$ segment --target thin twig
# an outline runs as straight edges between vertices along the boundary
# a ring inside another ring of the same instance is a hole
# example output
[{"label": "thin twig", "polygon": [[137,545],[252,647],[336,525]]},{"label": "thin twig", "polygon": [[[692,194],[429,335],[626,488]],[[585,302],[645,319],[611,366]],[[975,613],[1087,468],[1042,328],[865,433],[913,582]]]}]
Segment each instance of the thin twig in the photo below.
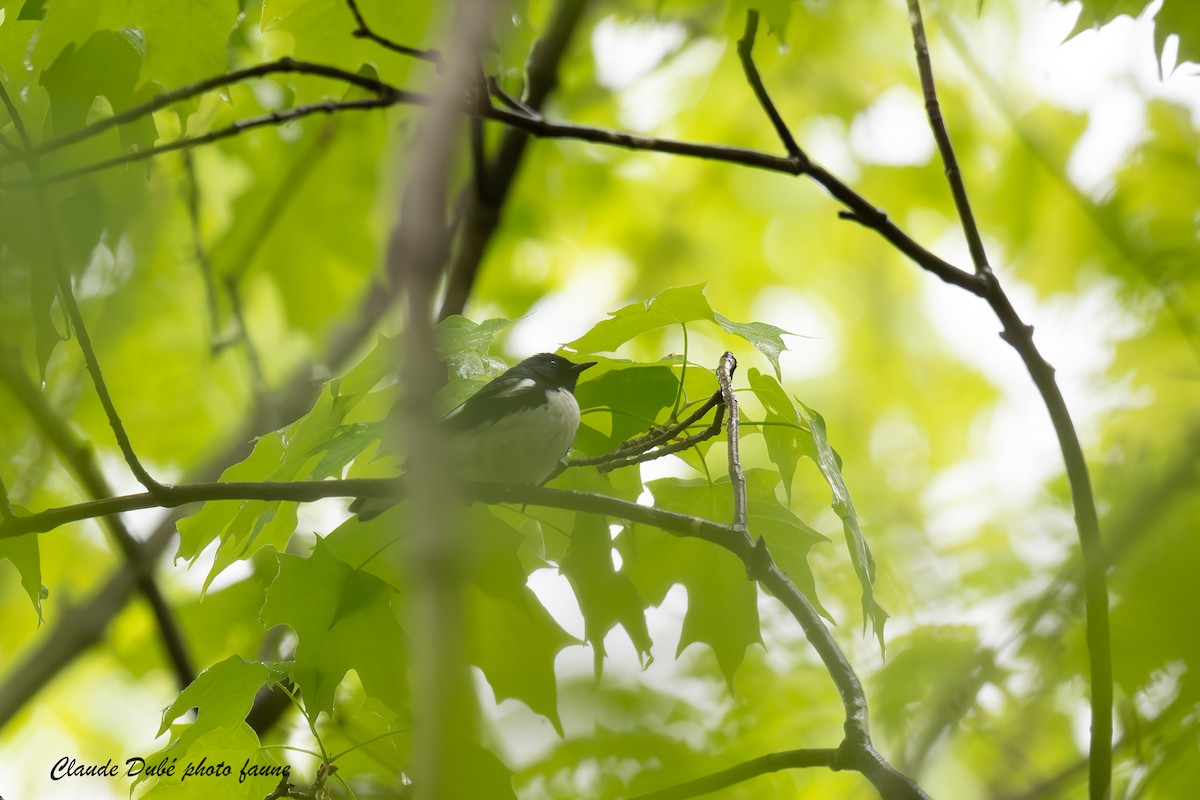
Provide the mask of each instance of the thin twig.
[{"label": "thin twig", "polygon": [[[94,452],[77,438],[60,416],[50,407],[45,398],[16,366],[4,359],[0,359],[0,381],[25,409],[45,437],[60,453],[65,463],[93,498],[111,497],[113,493],[96,462]],[[196,673],[189,654],[187,644],[172,610],[154,578],[152,564],[143,559],[141,546],[117,515],[108,515],[104,520],[113,540],[126,562],[137,570],[137,585],[150,606],[158,626],[163,644],[179,685],[182,690],[193,681]]]},{"label": "thin twig", "polygon": [[803,749],[771,753],[691,781],[636,796],[629,800],[685,800],[718,791],[724,788],[748,781],[756,777],[787,769],[830,767],[834,764],[838,751],[832,748]]},{"label": "thin twig", "polygon": [[193,157],[190,149],[184,149],[183,153],[186,181],[185,192],[191,232],[194,258],[201,272],[204,285],[214,350],[219,328],[219,318],[217,292],[211,262],[203,242],[200,220],[200,188]]},{"label": "thin twig", "polygon": [[609,472],[619,468],[650,461],[690,449],[703,442],[716,436],[721,432],[725,411],[724,406],[718,405],[712,422],[704,430],[681,439],[642,453],[604,464],[599,467],[600,472]]},{"label": "thin twig", "polygon": [[358,26],[351,34],[356,38],[367,39],[393,52],[433,63],[440,71],[444,66],[444,61],[439,51],[431,49],[427,50],[419,49],[396,42],[377,33],[369,27],[357,4],[356,0],[345,0]]},{"label": "thin twig", "polygon": [[262,363],[256,346],[250,335],[243,310],[241,297],[236,278],[232,275],[227,275],[224,281],[225,290],[230,302],[230,306],[238,331],[237,335],[242,344],[242,348],[251,372],[254,398],[256,403],[261,403],[267,389]]},{"label": "thin twig", "polygon": [[733,354],[727,351],[722,355],[717,372],[717,376],[727,416],[726,427],[729,477],[731,481],[733,496],[733,528],[742,531],[747,529],[747,511],[746,484],[740,461],[739,440],[739,419],[737,398],[732,385],[733,374],[737,366],[737,361]]},{"label": "thin twig", "polygon": [[[364,75],[323,64],[295,60],[286,57],[280,59],[233,71],[199,81],[159,94],[147,101],[87,125],[75,131],[27,148],[29,156],[40,156],[95,136],[113,127],[135,121],[169,105],[226,86],[274,74],[306,74],[340,81],[384,97],[398,91],[387,84]],[[22,160],[27,156],[23,153],[18,157],[0,159],[0,168]],[[27,142],[27,137],[23,135],[22,140]]]},{"label": "thin twig", "polygon": [[53,218],[43,184],[39,179],[39,166],[37,156],[33,154],[32,143],[20,115],[4,85],[0,81],[0,98],[8,112],[25,148],[27,166],[32,176],[35,198],[44,223],[44,245],[56,277],[60,301],[76,334],[84,361],[119,448],[128,466],[140,483],[152,493],[163,486],[149,474],[136,455],[110,394],[79,307],[75,299],[70,277],[59,247],[58,239],[53,229]]},{"label": "thin twig", "polygon": [[487,77],[487,84],[490,95],[498,99],[506,106],[515,112],[524,114],[532,119],[542,119],[541,114],[530,106],[518,99],[513,97],[503,90],[499,82],[494,76]]},{"label": "thin twig", "polygon": [[790,158],[794,159],[804,168],[809,164],[809,158],[799,146],[776,107],[765,87],[753,58],[753,51],[759,20],[759,12],[751,8],[747,13],[747,20],[743,37],[738,41],[737,49],[744,72],[760,105],[766,113]]},{"label": "thin twig", "polygon": [[[488,194],[481,203],[469,197],[464,212],[460,217],[462,232],[450,267],[443,298],[437,313],[439,320],[462,313],[483,261],[484,249],[491,240],[500,222],[501,211],[530,140],[526,131],[511,128],[506,130],[487,169]],[[551,13],[543,34],[535,43],[525,64],[526,94],[524,102],[514,100],[512,104],[518,110],[509,112],[530,120],[542,120],[538,111],[557,84],[559,66],[569,47],[587,4],[586,0],[558,0]],[[494,120],[496,109],[481,104],[478,109]]]},{"label": "thin twig", "polygon": [[[722,397],[719,390],[685,419],[673,425],[656,429],[627,441],[608,453],[592,457],[576,459],[567,462],[567,467],[597,466],[604,472],[658,458],[676,452],[680,452],[720,433],[725,408],[720,405]],[[714,407],[719,408],[713,422],[703,431],[671,444],[673,439],[695,424]]]},{"label": "thin twig", "polygon": [[919,0],[908,0],[909,15],[917,64],[929,123],[944,165],[944,171],[964,233],[976,274],[991,272],[980,233],[972,211],[960,168],[940,109]]},{"label": "thin twig", "polygon": [[[165,153],[206,144],[241,134],[252,129],[268,125],[277,125],[315,114],[331,114],[344,111],[357,111],[383,108],[403,103],[415,103],[417,96],[403,91],[381,97],[339,101],[328,101],[298,106],[293,108],[239,120],[225,127],[197,136],[185,137],[143,150],[133,151],[105,160],[43,177],[40,184],[52,184],[70,180],[117,166],[138,162]],[[36,182],[32,179],[0,182],[0,189],[24,189],[33,187]]]}]

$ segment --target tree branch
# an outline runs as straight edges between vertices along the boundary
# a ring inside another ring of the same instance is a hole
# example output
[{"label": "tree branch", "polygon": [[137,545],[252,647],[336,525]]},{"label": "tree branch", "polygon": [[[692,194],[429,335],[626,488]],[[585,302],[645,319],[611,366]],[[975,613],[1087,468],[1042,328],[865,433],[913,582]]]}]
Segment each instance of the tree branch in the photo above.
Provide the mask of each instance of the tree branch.
[{"label": "tree branch", "polygon": [[753,58],[753,51],[759,20],[759,12],[751,8],[747,13],[746,27],[742,39],[738,40],[737,49],[743,69],[755,95],[783,144],[789,157],[797,162],[803,170],[809,166],[809,158],[799,146],[776,108],[765,87]]},{"label": "tree branch", "polygon": [[[225,127],[197,136],[185,137],[143,150],[136,150],[108,159],[43,177],[39,184],[52,184],[70,180],[117,166],[138,162],[169,152],[199,146],[235,136],[255,128],[270,125],[278,125],[315,114],[330,114],[346,111],[358,111],[384,108],[403,103],[413,103],[424,99],[405,91],[379,97],[341,101],[329,101],[302,105],[289,109],[239,120]],[[23,189],[35,187],[36,179],[24,179],[0,183],[0,189]]]},{"label": "tree branch", "polygon": [[732,386],[732,378],[737,365],[736,357],[730,352],[726,351],[721,358],[717,373],[718,380],[727,418],[726,426],[727,440],[728,469],[733,495],[733,519],[732,526],[735,530],[747,531],[747,512],[746,485],[740,461],[739,434],[739,416],[737,399]]},{"label": "tree branch", "polygon": [[979,230],[970,205],[965,185],[941,111],[937,95],[928,46],[919,0],[907,0],[915,53],[929,124],[944,166],[945,174],[965,236],[976,274],[991,272]]},{"label": "tree branch", "polygon": [[[574,459],[567,462],[566,467],[595,466],[602,472],[609,472],[616,469],[656,459],[691,448],[699,443],[717,435],[721,430],[726,408],[721,403],[723,394],[718,390],[704,403],[685,419],[675,424],[658,429],[626,441],[609,453],[594,457]],[[674,442],[670,441],[696,423],[715,406],[717,410],[712,421],[703,431]]]},{"label": "tree branch", "polygon": [[[618,130],[554,122],[511,108],[466,106],[464,113],[476,114],[539,138],[572,139],[628,149],[663,153],[740,165],[791,175],[807,175],[847,208],[849,217],[877,233],[922,268],[948,282],[982,297],[984,289],[978,277],[962,270],[924,248],[893,223],[887,215],[823,167],[810,160],[804,165],[794,158],[773,155],[741,147],[696,143],[641,135]],[[184,147],[199,145],[238,134],[249,128],[278,123],[309,114],[389,106],[398,104],[427,105],[430,98],[326,65],[283,59],[202,81],[162,95],[142,105],[39,146],[34,152],[45,152],[85,138],[115,124],[127,122],[176,101],[243,80],[279,72],[296,72],[333,78],[380,94],[378,100],[335,102],[311,105],[245,120],[210,134],[182,139],[139,153],[130,154],[43,178],[47,182],[57,182]],[[546,37],[543,51],[536,47],[530,63],[553,62],[561,53],[585,4],[584,0],[563,0],[560,7],[563,37]],[[506,137],[496,161],[498,181],[506,169],[514,169],[523,143]],[[543,86],[534,87],[532,70],[528,106],[535,108],[541,102],[535,88],[548,92],[554,81],[548,78]],[[461,309],[461,302],[444,302],[439,314],[442,318]],[[478,263],[480,248],[463,249],[460,258]],[[30,188],[32,181],[9,181],[0,188]],[[470,285],[463,278],[451,285]]]},{"label": "tree branch", "polygon": [[[660,528],[670,534],[708,541],[736,555],[746,566],[748,574],[784,604],[803,629],[837,686],[847,713],[845,738],[835,767],[862,772],[886,797],[925,798],[923,791],[875,753],[870,741],[865,696],[854,670],[807,598],[778,567],[761,539],[755,543],[744,530],[687,514],[649,507],[602,495],[542,487],[495,484],[465,484],[465,497],[482,502],[545,506],[607,515]],[[158,505],[172,507],[192,502],[221,499],[310,501],[327,497],[397,497],[404,486],[402,479],[344,479],[319,481],[219,483],[169,486],[157,495],[146,493],[82,503],[0,523],[0,538],[51,529],[67,522]]]},{"label": "tree branch", "polygon": [[748,781],[759,776],[787,769],[822,767],[833,767],[838,751],[831,748],[816,749],[801,749],[768,754],[694,780],[634,797],[628,800],[687,800],[717,791],[724,788]]},{"label": "tree branch", "polygon": [[385,83],[357,73],[318,63],[299,61],[287,57],[233,71],[199,81],[159,94],[147,101],[87,125],[79,129],[36,145],[27,144],[25,150],[21,155],[0,159],[0,168],[31,157],[38,157],[95,136],[113,127],[135,121],[174,103],[243,81],[279,73],[306,74],[336,80],[382,96],[391,94],[397,90]]},{"label": "tree branch", "polygon": [[1085,622],[1091,680],[1091,731],[1089,777],[1090,800],[1106,800],[1110,793],[1112,772],[1113,706],[1113,681],[1105,554],[1101,543],[1098,516],[1087,466],[1074,424],[1055,378],[1053,367],[1042,357],[1033,341],[1033,327],[1023,323],[990,267],[938,104],[919,0],[907,0],[917,62],[929,118],[978,277],[982,279],[983,295],[1003,325],[1002,338],[1019,353],[1050,415],[1066,467],[1084,566]]},{"label": "tree branch", "polygon": [[43,184],[39,179],[39,165],[37,156],[32,153],[32,143],[19,112],[13,103],[4,84],[0,81],[0,99],[7,110],[19,135],[26,154],[26,164],[32,176],[34,193],[40,214],[44,221],[44,244],[57,282],[60,301],[76,334],[86,367],[117,443],[128,466],[139,482],[151,492],[161,489],[161,484],[151,476],[138,459],[105,382],[93,345],[74,295],[70,277],[59,247],[58,240],[54,230],[54,221]]},{"label": "tree branch", "polygon": [[352,36],[369,40],[393,52],[426,61],[436,65],[440,71],[444,66],[444,62],[439,50],[423,50],[402,44],[378,34],[367,24],[355,0],[346,0],[346,4],[354,17],[358,27],[352,32]]},{"label": "tree branch", "polygon": [[[437,315],[439,320],[463,312],[470,292],[476,281],[485,250],[499,224],[500,215],[529,142],[529,136],[520,130],[511,129],[505,132],[495,155],[481,176],[481,183],[485,190],[467,197],[462,226],[463,231],[450,267],[446,289]],[[526,63],[527,95],[525,102],[509,100],[512,108],[527,118],[541,119],[539,110],[557,83],[558,67],[572,39],[587,4],[586,0],[560,0],[554,7],[544,33],[535,44]],[[493,78],[487,83],[491,93],[507,98]],[[490,115],[491,107],[482,103],[478,113]]]},{"label": "tree branch", "polygon": [[[92,450],[78,440],[63,421],[50,407],[43,397],[14,364],[0,357],[0,380],[25,409],[46,438],[61,454],[65,463],[88,492],[95,498],[111,497],[112,491],[96,463]],[[153,575],[153,565],[143,559],[140,545],[117,515],[111,515],[104,518],[111,537],[127,563],[136,569],[137,586],[150,606],[158,627],[167,656],[181,690],[193,681],[196,673],[188,652],[186,641],[170,606],[163,596]]]},{"label": "tree branch", "polygon": [[945,261],[917,243],[893,223],[882,210],[877,208],[833,174],[812,160],[799,148],[767,92],[753,59],[752,50],[758,23],[758,13],[752,9],[747,15],[747,25],[743,37],[738,44],[739,57],[747,80],[790,155],[785,159],[780,159],[791,168],[782,168],[776,164],[747,164],[795,175],[806,175],[820,185],[847,209],[838,215],[844,219],[850,219],[876,232],[919,266],[945,281],[978,295],[984,293],[981,281],[975,276]]}]

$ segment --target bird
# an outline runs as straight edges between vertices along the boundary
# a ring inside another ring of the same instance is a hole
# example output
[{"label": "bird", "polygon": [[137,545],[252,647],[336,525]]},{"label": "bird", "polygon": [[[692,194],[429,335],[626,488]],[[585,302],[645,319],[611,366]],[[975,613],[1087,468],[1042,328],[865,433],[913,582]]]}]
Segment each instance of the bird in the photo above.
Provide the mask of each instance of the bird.
[{"label": "bird", "polygon": [[[553,353],[539,353],[523,360],[488,383],[439,422],[447,442],[450,462],[464,480],[519,485],[539,485],[550,477],[572,445],[580,422],[580,409],[574,393],[580,374],[597,362],[576,363]],[[396,502],[386,498],[357,498],[349,507],[363,521],[374,518]]]}]

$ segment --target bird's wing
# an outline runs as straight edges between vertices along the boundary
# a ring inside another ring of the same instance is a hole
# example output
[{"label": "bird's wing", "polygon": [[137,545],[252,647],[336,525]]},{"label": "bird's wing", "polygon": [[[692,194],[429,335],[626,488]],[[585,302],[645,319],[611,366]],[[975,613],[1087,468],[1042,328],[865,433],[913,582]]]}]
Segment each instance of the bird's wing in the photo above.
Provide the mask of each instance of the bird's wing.
[{"label": "bird's wing", "polygon": [[452,430],[463,431],[470,430],[517,412],[536,407],[546,402],[546,393],[535,380],[527,376],[505,373],[487,384],[443,419],[442,423]]}]

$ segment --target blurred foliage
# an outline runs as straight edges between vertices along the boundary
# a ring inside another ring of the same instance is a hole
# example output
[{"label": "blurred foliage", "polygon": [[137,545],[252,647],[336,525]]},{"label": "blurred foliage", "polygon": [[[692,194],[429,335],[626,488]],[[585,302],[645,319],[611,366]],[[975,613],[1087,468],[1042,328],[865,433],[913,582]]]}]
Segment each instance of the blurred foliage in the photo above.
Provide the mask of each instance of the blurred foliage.
[{"label": "blurred foliage", "polygon": [[[519,357],[554,348],[598,362],[580,385],[579,455],[593,456],[690,410],[713,394],[719,353],[735,351],[751,528],[818,608],[868,687],[878,748],[936,797],[1084,797],[1087,688],[1078,559],[1061,459],[1031,386],[982,303],[923,274],[874,234],[837,219],[837,204],[806,180],[721,163],[551,139],[527,149],[465,312],[437,330],[448,379],[438,401],[448,411]],[[289,480],[396,475],[388,413],[404,392],[392,379],[400,310],[374,324],[367,310],[388,288],[381,273],[416,108],[316,115],[49,184],[44,214],[28,185],[17,122],[0,109],[0,359],[36,388],[121,494],[138,490],[121,459],[55,288],[56,262],[69,274],[111,392],[137,452],[160,479]],[[993,263],[1057,372],[1084,439],[1110,554],[1118,739],[1115,798],[1188,797],[1200,780],[1200,651],[1189,621],[1197,603],[1200,430],[1200,142],[1197,109],[1118,77],[1143,118],[1118,160],[1087,162],[1095,117],[1045,91],[1023,48],[1050,11],[1063,35],[1100,36],[1116,16],[1147,14],[1147,0],[1075,2],[1077,16],[1027,0],[926,2],[942,107]],[[475,797],[555,798],[633,796],[780,750],[837,746],[843,727],[839,695],[794,622],[725,552],[643,526],[553,508],[470,507],[465,644],[480,696],[479,738],[462,754],[464,791]],[[242,761],[291,768],[294,782],[360,798],[404,796],[412,750],[401,513],[348,520],[344,503],[216,502],[187,510],[175,552],[156,571],[201,674],[180,695],[145,604],[131,602],[93,646],[0,729],[0,793],[6,797],[126,797],[133,778],[47,780],[54,761],[205,756],[237,762],[225,796],[265,797],[278,777],[235,780]],[[595,0],[566,54],[546,117],[672,138],[783,152],[743,76],[734,47],[750,5],[765,17],[755,56],[767,87],[802,147],[938,254],[965,265],[965,248],[925,122],[903,2]],[[35,146],[202,78],[290,56],[421,90],[437,69],[361,38],[345,0],[0,0],[0,78]],[[122,563],[96,520],[0,542],[0,693]],[[362,91],[313,75],[278,73],[207,92],[38,157],[40,174],[52,176],[297,105],[362,97]],[[719,438],[653,467],[565,471],[553,484],[726,520],[731,506]],[[6,379],[0,382],[0,477],[18,514],[90,500],[73,469]],[[511,95],[521,93],[528,51],[554,14],[553,0],[517,0],[504,6],[484,66]],[[718,792],[720,798],[874,797],[855,774],[793,769]],[[443,47],[443,3],[359,0],[373,30],[412,47]],[[1178,35],[1176,81],[1200,62],[1200,3],[1162,0],[1142,60],[1160,63],[1169,34]],[[242,720],[264,684],[294,692],[284,722],[261,738]],[[213,785],[169,779],[138,782],[153,797],[211,796]],[[281,391],[302,398],[306,413],[264,424]],[[141,538],[162,519],[142,511],[124,521]],[[485,146],[494,153],[503,130],[487,124]]]}]

